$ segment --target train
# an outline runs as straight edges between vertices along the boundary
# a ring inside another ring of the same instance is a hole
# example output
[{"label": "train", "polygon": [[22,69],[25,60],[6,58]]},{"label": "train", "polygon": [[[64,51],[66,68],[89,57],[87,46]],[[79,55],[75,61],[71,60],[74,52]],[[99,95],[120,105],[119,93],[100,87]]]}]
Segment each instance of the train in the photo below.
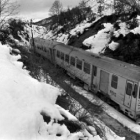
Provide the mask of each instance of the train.
[{"label": "train", "polygon": [[66,45],[62,43],[50,40],[48,40],[36,37],[35,39],[34,37],[34,45],[33,47],[35,52],[40,55],[46,58],[56,65],[57,65],[66,70],[67,74],[71,76],[73,78],[77,78],[81,80],[84,84],[84,88],[96,94],[102,94],[106,97],[113,101],[122,112],[128,116],[133,119],[139,124],[140,124],[140,67],[117,60],[99,54],[95,54],[69,45]]}]

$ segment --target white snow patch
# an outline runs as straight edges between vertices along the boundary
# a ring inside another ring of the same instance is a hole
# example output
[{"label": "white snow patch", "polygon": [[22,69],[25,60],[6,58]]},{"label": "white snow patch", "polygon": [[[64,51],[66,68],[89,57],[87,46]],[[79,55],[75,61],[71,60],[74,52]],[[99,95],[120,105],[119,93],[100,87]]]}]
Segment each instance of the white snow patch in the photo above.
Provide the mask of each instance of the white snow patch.
[{"label": "white snow patch", "polygon": [[19,54],[20,54],[20,51],[17,49],[12,49],[13,51]]},{"label": "white snow patch", "polygon": [[92,23],[87,23],[87,21],[83,21],[82,23],[77,25],[75,28],[70,31],[70,34],[74,36],[77,36],[80,32],[80,34],[84,34],[83,33],[85,29],[86,28],[90,27]]},{"label": "white snow patch", "polygon": [[120,29],[114,32],[114,34],[117,38],[121,33],[124,37],[125,36],[130,32],[125,22],[122,22],[120,24],[119,23]]},{"label": "white snow patch", "polygon": [[139,25],[140,25],[140,16],[138,15],[137,14],[137,18],[136,18]]},{"label": "white snow patch", "polygon": [[61,114],[65,116],[65,118],[66,116],[68,120],[78,121],[76,120],[78,119],[74,116],[68,111],[57,105],[58,110],[62,113]]},{"label": "white snow patch", "polygon": [[22,33],[18,32],[18,35],[21,39],[24,44],[28,47],[30,46],[30,45],[29,41],[27,41]]},{"label": "white snow patch", "polygon": [[114,51],[118,48],[119,43],[117,43],[113,41],[109,44],[109,48]]},{"label": "white snow patch", "polygon": [[135,34],[140,34],[140,26],[137,27],[130,31],[131,32]]},{"label": "white snow patch", "polygon": [[107,24],[104,24],[105,29],[100,30],[97,34],[88,38],[83,41],[83,43],[86,47],[87,46],[92,48],[86,51],[89,51],[94,53],[98,53],[96,54],[103,52],[104,49],[110,40],[110,34],[113,30],[113,25],[109,23],[105,23]]},{"label": "white snow patch", "polygon": [[69,34],[62,34],[62,33],[58,35],[57,40],[59,42],[63,42],[61,43],[67,44],[68,42],[68,40]]}]

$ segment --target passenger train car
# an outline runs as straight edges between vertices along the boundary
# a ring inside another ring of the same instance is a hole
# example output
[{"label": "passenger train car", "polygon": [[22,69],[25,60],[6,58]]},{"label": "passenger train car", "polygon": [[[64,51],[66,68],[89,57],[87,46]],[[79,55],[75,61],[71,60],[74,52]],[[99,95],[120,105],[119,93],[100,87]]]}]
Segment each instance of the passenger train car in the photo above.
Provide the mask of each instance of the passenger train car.
[{"label": "passenger train car", "polygon": [[55,64],[58,65],[66,70],[68,74],[74,78],[76,77],[80,79],[80,80],[84,82],[84,88],[92,91],[99,94],[102,93],[116,103],[121,110],[122,111],[130,117],[134,119],[139,122],[140,122],[140,67],[130,64],[123,62],[110,58],[100,55],[95,54],[76,48],[56,42],[39,38],[34,38],[35,48],[36,53],[37,53],[48,59]]}]

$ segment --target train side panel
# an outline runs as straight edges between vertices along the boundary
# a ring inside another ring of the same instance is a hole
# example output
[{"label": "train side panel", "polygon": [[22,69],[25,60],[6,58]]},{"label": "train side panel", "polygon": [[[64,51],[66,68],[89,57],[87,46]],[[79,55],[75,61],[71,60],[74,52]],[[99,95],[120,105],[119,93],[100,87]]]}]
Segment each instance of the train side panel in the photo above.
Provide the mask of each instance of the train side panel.
[{"label": "train side panel", "polygon": [[[91,76],[92,68],[90,65],[90,73],[88,73],[88,74],[84,72],[84,66],[85,60],[84,62],[82,56],[79,56],[79,53],[78,55],[78,57],[76,53],[70,53],[69,56],[69,62],[66,61],[66,54],[69,54],[67,53],[66,53],[62,50],[58,50],[62,53],[64,53],[64,58],[60,56],[60,57],[61,58],[57,57],[57,53],[56,56],[56,63],[62,67],[63,68],[67,70],[68,72],[69,73],[74,76],[78,78],[88,85],[89,87],[91,83]],[[77,66],[77,61],[80,60],[80,62],[81,62],[79,66]],[[73,60],[73,64],[72,65],[71,58],[75,59]]]},{"label": "train side panel", "polygon": [[35,46],[34,46],[37,53],[50,60],[51,60],[50,50],[51,44],[51,42],[49,41],[47,41],[43,39],[36,38],[34,41],[35,42]]},{"label": "train side panel", "polygon": [[[97,72],[96,83],[93,84],[97,84],[97,88],[96,91],[98,91],[102,93],[116,103],[117,103],[121,110],[130,117],[136,119],[136,110],[137,97],[134,98],[132,94],[131,95],[129,98],[130,99],[129,101],[126,97],[127,93],[126,95],[127,80],[128,82],[129,80],[125,78],[114,74],[100,68],[96,68],[98,69]],[[133,82],[132,93],[137,82]],[[129,107],[125,104],[128,103],[131,105]],[[139,100],[139,105],[140,103],[140,98]],[[98,94],[100,94],[99,92]],[[136,94],[138,94],[137,92]],[[140,108],[139,106],[137,105]]]},{"label": "train side panel", "polygon": [[91,91],[95,92],[96,94],[99,90],[99,86],[100,78],[100,69],[96,66],[92,64],[92,73],[91,77],[92,75],[91,82]]},{"label": "train side panel", "polygon": [[[124,103],[125,91],[126,83],[126,79],[122,77],[118,76],[115,75],[111,73],[110,75],[109,82],[110,80],[109,84],[109,88],[108,93],[111,99],[114,101],[119,104],[123,104]],[[117,82],[115,81],[113,81],[113,77],[116,76],[117,80]]]}]

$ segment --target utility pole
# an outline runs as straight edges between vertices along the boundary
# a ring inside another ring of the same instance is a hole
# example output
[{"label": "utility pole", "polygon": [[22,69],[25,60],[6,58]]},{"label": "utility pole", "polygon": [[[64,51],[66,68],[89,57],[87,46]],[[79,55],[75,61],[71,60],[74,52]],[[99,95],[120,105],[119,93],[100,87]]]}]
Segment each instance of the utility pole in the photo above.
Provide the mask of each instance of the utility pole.
[{"label": "utility pole", "polygon": [[32,22],[32,18],[30,22],[31,32],[31,36],[32,40],[31,38],[32,42],[32,45],[34,53],[35,53],[35,45],[33,35]]},{"label": "utility pole", "polygon": [[0,1],[0,23],[1,21],[1,17],[2,7],[1,3],[2,4],[1,0]]}]

